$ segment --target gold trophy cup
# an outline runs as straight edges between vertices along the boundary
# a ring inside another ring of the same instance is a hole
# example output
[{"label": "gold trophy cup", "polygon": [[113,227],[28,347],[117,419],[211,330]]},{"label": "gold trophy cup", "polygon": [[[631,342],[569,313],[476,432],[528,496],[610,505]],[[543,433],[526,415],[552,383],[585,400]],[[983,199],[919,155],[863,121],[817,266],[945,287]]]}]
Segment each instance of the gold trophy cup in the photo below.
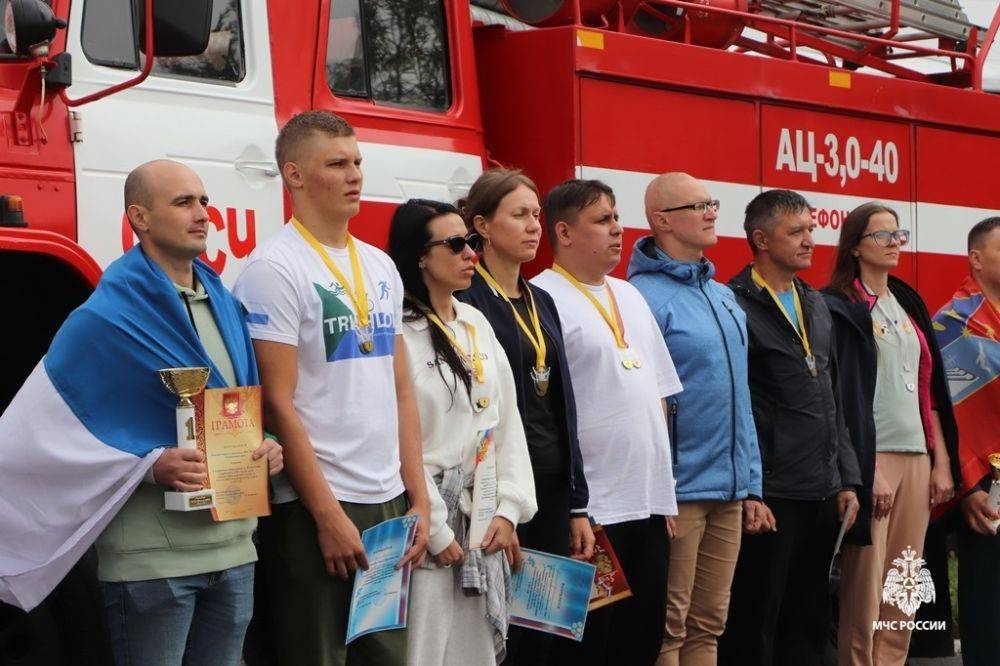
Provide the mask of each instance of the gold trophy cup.
[{"label": "gold trophy cup", "polygon": [[[1000,509],[1000,453],[993,453],[988,455],[987,459],[993,479],[991,485],[989,493],[989,499],[990,505],[995,511]],[[1000,520],[991,521],[995,532],[1000,525]]]},{"label": "gold trophy cup", "polygon": [[[210,374],[210,369],[206,367],[187,367],[185,368],[166,368],[158,371],[161,381],[170,392],[181,398],[176,409],[176,422],[177,444],[179,448],[197,448],[198,423],[195,414],[195,408],[190,399],[204,390]],[[206,488],[198,491],[178,491],[172,490],[165,492],[165,510],[188,511],[213,508],[215,504],[215,489]]]}]

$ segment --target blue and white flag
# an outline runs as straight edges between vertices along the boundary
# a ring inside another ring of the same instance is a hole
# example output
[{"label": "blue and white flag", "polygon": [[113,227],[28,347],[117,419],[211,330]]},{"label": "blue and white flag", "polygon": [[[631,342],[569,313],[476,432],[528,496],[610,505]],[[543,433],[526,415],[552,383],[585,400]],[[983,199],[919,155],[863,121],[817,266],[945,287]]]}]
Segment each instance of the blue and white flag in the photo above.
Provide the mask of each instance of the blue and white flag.
[{"label": "blue and white flag", "polygon": [[[44,600],[118,512],[165,447],[175,444],[175,408],[179,399],[163,388],[156,370],[169,367],[210,366],[209,387],[224,387],[226,382],[205,351],[171,280],[138,246],[110,265],[90,298],[67,318],[48,350],[0,419],[0,600],[29,611]],[[194,274],[204,288],[233,365],[238,385],[258,384],[256,366],[241,307],[207,265],[196,260]]]}]

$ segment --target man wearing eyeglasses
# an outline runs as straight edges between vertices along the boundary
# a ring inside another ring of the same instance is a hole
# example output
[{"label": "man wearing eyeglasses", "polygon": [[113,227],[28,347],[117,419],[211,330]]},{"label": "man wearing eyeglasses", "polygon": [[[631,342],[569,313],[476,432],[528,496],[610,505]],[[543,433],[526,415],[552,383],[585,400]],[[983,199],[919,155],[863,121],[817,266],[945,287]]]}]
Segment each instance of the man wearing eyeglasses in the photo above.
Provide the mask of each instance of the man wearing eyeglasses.
[{"label": "man wearing eyeglasses", "polygon": [[666,628],[662,664],[709,663],[714,660],[717,638],[725,628],[731,584],[741,541],[741,527],[749,533],[773,530],[773,517],[762,501],[760,458],[748,387],[746,318],[730,289],[714,280],[715,266],[703,253],[718,242],[716,226],[720,201],[712,199],[705,184],[685,173],[669,173],[656,177],[645,190],[645,212],[652,234],[636,241],[628,270],[628,278],[648,302],[677,367],[677,371],[686,390],[668,398],[670,440],[672,445],[678,510],[669,571]]},{"label": "man wearing eyeglasses", "polygon": [[749,387],[763,470],[763,497],[774,516],[775,531],[745,536],[736,569],[727,628],[719,642],[720,663],[768,666],[776,664],[820,665],[830,620],[827,575],[840,521],[851,527],[857,488],[861,482],[858,462],[844,421],[839,390],[831,314],[822,296],[795,275],[811,266],[814,246],[810,204],[799,194],[788,190],[769,190],[755,197],[746,208],[744,228],[754,261],[728,283],[746,315],[749,347]]}]

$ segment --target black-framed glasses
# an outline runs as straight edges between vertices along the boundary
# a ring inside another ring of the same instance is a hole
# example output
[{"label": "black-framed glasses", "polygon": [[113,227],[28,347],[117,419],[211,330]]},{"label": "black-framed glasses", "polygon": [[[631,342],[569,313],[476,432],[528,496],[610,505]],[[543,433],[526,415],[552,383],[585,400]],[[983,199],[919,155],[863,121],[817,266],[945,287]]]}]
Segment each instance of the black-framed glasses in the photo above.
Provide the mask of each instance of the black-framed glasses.
[{"label": "black-framed glasses", "polygon": [[720,201],[716,199],[692,203],[660,210],[661,213],[672,212],[683,210],[692,210],[698,213],[703,214],[710,209],[714,212],[718,212],[720,208]]},{"label": "black-framed glasses", "polygon": [[910,237],[910,231],[906,229],[898,229],[893,231],[883,230],[876,231],[864,234],[859,237],[859,241],[867,237],[871,237],[878,246],[885,247],[890,247],[894,240],[898,246],[904,246],[908,244]]},{"label": "black-framed glasses", "polygon": [[455,254],[460,254],[467,246],[475,252],[479,252],[482,248],[483,244],[483,239],[481,235],[477,233],[471,233],[465,236],[458,235],[439,240],[427,242],[424,246],[425,250],[441,245],[446,246]]}]

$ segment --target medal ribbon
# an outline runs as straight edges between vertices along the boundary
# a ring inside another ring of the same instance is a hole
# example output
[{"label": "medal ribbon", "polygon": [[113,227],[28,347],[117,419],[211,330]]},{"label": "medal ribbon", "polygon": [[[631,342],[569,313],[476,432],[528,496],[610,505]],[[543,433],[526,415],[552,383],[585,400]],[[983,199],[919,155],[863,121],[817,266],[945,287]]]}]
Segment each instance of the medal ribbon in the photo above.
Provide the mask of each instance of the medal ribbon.
[{"label": "medal ribbon", "polygon": [[483,266],[482,263],[478,263],[475,268],[488,284],[492,288],[510,305],[516,321],[529,340],[536,352],[536,370],[541,371],[545,368],[547,350],[546,343],[542,331],[534,297],[531,289],[527,284],[525,287],[530,305],[529,312],[529,317],[532,325],[533,331],[527,325],[503,289]]},{"label": "medal ribbon", "polygon": [[881,298],[877,296],[873,290],[863,283],[861,284],[869,295],[875,297],[875,307],[890,325],[893,329],[901,341],[905,338],[905,333],[907,329],[906,319],[905,318],[901,327],[899,322],[889,314],[881,304]]},{"label": "medal ribbon", "polygon": [[357,251],[353,237],[349,234],[347,235],[346,244],[350,261],[354,288],[348,282],[346,277],[336,264],[329,256],[325,249],[307,228],[293,216],[290,220],[300,234],[319,256],[334,277],[342,286],[354,305],[359,323],[359,328],[368,329],[370,320],[370,314],[368,306],[368,299]]},{"label": "medal ribbon", "polygon": [[587,290],[585,286],[561,266],[554,263],[552,269],[566,279],[591,302],[605,321],[613,334],[618,348],[622,349],[629,348],[624,338],[623,325],[619,325],[621,319],[616,300],[612,291],[606,281],[604,287],[609,297],[609,301],[614,311],[614,316],[608,313],[605,307]]},{"label": "medal ribbon", "polygon": [[800,326],[797,328],[774,290],[753,267],[751,270],[751,276],[754,282],[757,286],[765,289],[769,294],[799,338],[804,349],[806,358],[813,357],[806,328],[805,320],[798,292],[795,288],[793,283],[792,287],[794,307]]},{"label": "medal ribbon", "polygon": [[470,354],[461,346],[452,330],[433,312],[428,308],[424,308],[426,318],[442,331],[459,354],[467,363],[471,361],[477,383],[482,384],[485,379],[485,369],[480,354],[474,325],[464,320],[460,321],[465,327],[470,339],[472,349]]}]

